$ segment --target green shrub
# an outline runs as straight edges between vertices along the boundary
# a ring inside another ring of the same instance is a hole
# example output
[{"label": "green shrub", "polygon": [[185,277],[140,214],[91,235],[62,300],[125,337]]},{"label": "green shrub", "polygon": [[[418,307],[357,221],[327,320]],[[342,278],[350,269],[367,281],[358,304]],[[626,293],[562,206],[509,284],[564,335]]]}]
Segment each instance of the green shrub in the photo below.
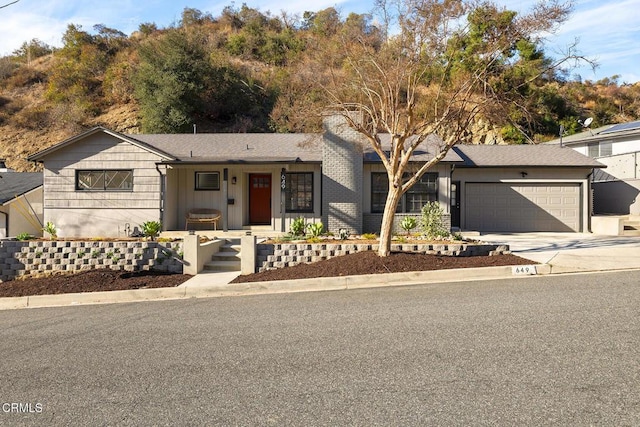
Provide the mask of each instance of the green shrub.
[{"label": "green shrub", "polygon": [[300,236],[304,235],[304,234],[306,227],[305,219],[302,217],[298,217],[291,223],[290,230],[290,234],[294,236]]},{"label": "green shrub", "polygon": [[42,229],[42,231],[50,235],[50,238],[53,240],[57,239],[57,229],[55,225],[50,221],[48,221]]},{"label": "green shrub", "polygon": [[366,233],[361,235],[362,239],[369,240],[375,240],[377,237],[377,235],[373,233]]},{"label": "green shrub", "polygon": [[309,224],[307,225],[307,229],[309,233],[313,237],[317,238],[323,233],[324,229],[323,223],[319,222],[321,223],[317,223]]},{"label": "green shrub", "polygon": [[450,236],[450,232],[445,225],[443,218],[444,211],[438,202],[428,202],[422,207],[421,226],[423,234],[428,238],[445,238]]},{"label": "green shrub", "polygon": [[139,225],[142,231],[145,236],[153,240],[158,236],[162,229],[162,224],[158,221],[147,221]]},{"label": "green shrub", "polygon": [[34,238],[31,234],[24,232],[17,235],[16,238],[19,241],[23,241],[30,240]]},{"label": "green shrub", "polygon": [[407,216],[403,218],[400,224],[401,228],[407,232],[407,235],[410,235],[411,230],[417,227],[417,222],[415,218]]}]

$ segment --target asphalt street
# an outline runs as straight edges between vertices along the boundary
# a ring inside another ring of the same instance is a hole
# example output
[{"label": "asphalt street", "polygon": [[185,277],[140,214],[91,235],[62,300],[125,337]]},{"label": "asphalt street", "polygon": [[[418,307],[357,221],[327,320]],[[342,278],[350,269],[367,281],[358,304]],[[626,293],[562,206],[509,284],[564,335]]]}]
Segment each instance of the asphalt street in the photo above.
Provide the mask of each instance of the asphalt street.
[{"label": "asphalt street", "polygon": [[567,275],[333,292],[317,292],[89,306],[0,311],[0,425],[514,425],[640,425],[640,271]]}]

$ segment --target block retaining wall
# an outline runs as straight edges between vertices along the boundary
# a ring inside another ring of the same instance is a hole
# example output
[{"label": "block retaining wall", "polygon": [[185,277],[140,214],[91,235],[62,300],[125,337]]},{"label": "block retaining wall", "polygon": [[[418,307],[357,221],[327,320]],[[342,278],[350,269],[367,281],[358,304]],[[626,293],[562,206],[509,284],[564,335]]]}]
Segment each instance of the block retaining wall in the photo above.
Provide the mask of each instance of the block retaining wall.
[{"label": "block retaining wall", "polygon": [[182,242],[163,242],[137,241],[133,242],[101,241],[10,241],[0,241],[0,281],[8,281],[20,276],[40,275],[57,272],[72,272],[100,268],[129,271],[150,270],[181,273],[183,269],[182,250]]},{"label": "block retaining wall", "polygon": [[[257,244],[256,268],[258,272],[262,271],[296,265],[302,263],[316,262],[338,256],[365,251],[374,251],[378,249],[378,244],[332,244],[285,243],[281,244]],[[391,245],[391,251],[457,256],[485,256],[509,253],[509,245],[452,243],[448,244],[416,244],[404,243]]]}]

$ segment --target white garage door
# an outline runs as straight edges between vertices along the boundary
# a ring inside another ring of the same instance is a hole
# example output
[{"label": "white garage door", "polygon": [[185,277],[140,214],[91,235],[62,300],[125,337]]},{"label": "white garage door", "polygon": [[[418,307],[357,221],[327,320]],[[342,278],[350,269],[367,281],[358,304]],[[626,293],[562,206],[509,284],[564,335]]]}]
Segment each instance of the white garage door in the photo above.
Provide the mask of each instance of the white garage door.
[{"label": "white garage door", "polygon": [[465,188],[465,197],[463,201],[465,216],[464,228],[468,230],[485,231],[520,232],[547,231],[558,232],[581,231],[580,184],[529,184],[525,185],[496,183],[466,183]]}]

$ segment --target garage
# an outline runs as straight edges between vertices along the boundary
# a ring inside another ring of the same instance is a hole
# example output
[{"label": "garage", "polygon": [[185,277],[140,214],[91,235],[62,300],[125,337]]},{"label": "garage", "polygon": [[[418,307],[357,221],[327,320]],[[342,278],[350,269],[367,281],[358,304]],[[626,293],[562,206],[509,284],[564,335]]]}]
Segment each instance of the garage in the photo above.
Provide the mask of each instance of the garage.
[{"label": "garage", "polygon": [[524,184],[504,183],[467,183],[465,186],[463,204],[462,208],[465,214],[463,229],[476,231],[523,232],[545,231],[552,232],[581,232],[581,186],[577,183],[560,183],[556,184],[542,183],[528,183]]}]

